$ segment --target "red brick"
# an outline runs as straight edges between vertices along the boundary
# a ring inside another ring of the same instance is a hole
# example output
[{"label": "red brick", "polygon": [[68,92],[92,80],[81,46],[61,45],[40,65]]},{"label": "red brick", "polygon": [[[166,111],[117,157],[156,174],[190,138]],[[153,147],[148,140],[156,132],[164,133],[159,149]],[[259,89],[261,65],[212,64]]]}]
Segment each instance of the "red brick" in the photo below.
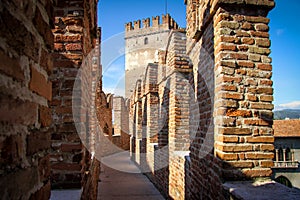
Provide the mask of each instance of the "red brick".
[{"label": "red brick", "polygon": [[254,44],[255,40],[252,38],[244,37],[246,38],[242,38],[241,41],[243,44],[247,44],[250,45]]},{"label": "red brick", "polygon": [[248,135],[252,133],[250,128],[243,128],[229,127],[225,127],[223,128],[219,128],[219,132],[220,134],[229,135]]},{"label": "red brick", "polygon": [[215,144],[215,148],[223,152],[245,152],[252,151],[252,145],[242,144]]},{"label": "red brick", "polygon": [[231,116],[235,117],[239,116],[244,117],[250,117],[252,116],[252,112],[248,110],[241,110],[233,109],[229,109],[228,111],[227,109],[226,116]]},{"label": "red brick", "polygon": [[272,102],[274,99],[272,95],[260,95],[260,101],[267,102]]},{"label": "red brick", "polygon": [[254,137],[250,136],[245,138],[246,140],[246,142],[251,143],[273,143],[274,141],[274,137],[272,136],[260,136]]},{"label": "red brick", "polygon": [[259,16],[245,16],[245,20],[249,22],[260,23],[268,24],[270,20],[268,18]]},{"label": "red brick", "polygon": [[250,125],[263,126],[267,126],[271,125],[271,122],[265,121],[266,120],[256,119],[245,119],[244,122],[244,124]]},{"label": "red brick", "polygon": [[226,143],[237,143],[239,139],[237,136],[228,136],[222,135],[217,137],[217,141],[223,142]]},{"label": "red brick", "polygon": [[243,99],[243,94],[236,92],[222,92],[220,96],[221,98],[230,99],[239,100]]},{"label": "red brick", "polygon": [[50,165],[50,156],[48,155],[44,157],[39,159],[38,169],[39,171],[39,176],[42,182],[43,182],[49,179],[50,175],[50,170],[51,172]]},{"label": "red brick", "polygon": [[57,107],[55,111],[57,114],[71,114],[72,112],[72,107],[64,107],[60,106],[62,107]]},{"label": "red brick", "polygon": [[29,85],[30,90],[31,90],[37,93],[42,96],[51,101],[52,97],[52,84],[51,82],[46,80],[45,76],[39,72],[33,67],[31,67],[31,79]]},{"label": "red brick", "polygon": [[272,161],[260,161],[260,167],[265,168],[270,168],[274,166],[274,162]]},{"label": "red brick", "polygon": [[238,155],[235,153],[227,153],[221,152],[217,150],[216,153],[217,157],[218,157],[223,160],[225,161],[236,160],[238,159]]},{"label": "red brick", "polygon": [[268,71],[272,71],[272,65],[269,64],[259,63],[257,64],[256,64],[258,68],[258,69]]},{"label": "red brick", "polygon": [[61,52],[65,51],[65,47],[64,44],[60,43],[54,43],[54,50],[60,52]]},{"label": "red brick", "polygon": [[41,123],[43,127],[47,127],[51,125],[52,121],[52,116],[51,109],[47,107],[43,106],[40,106],[39,109],[39,118]]},{"label": "red brick", "polygon": [[238,61],[237,64],[240,68],[241,67],[254,68],[254,63],[250,61]]},{"label": "red brick", "polygon": [[250,32],[251,36],[256,37],[265,38],[269,38],[269,33],[267,32],[251,31]]},{"label": "red brick", "polygon": [[252,24],[248,22],[244,22],[241,27],[242,29],[247,30],[253,30],[253,25]]},{"label": "red brick", "polygon": [[67,51],[82,51],[82,45],[79,43],[69,43],[71,44],[66,44],[65,47]]},{"label": "red brick", "polygon": [[257,38],[256,40],[255,38],[256,44],[257,46],[262,47],[270,47],[271,43],[269,39],[267,38]]},{"label": "red brick", "polygon": [[263,151],[270,151],[270,152],[274,151],[274,144],[261,144],[260,146],[260,150]]},{"label": "red brick", "polygon": [[274,107],[274,105],[270,103],[255,102],[251,102],[250,104],[250,108],[253,109],[259,109],[272,110]]},{"label": "red brick", "polygon": [[62,144],[61,147],[61,151],[64,152],[70,152],[81,151],[83,148],[82,144]]},{"label": "red brick", "polygon": [[249,152],[245,154],[246,159],[253,160],[268,159],[273,159],[274,155],[273,153],[261,152]]},{"label": "red brick", "polygon": [[259,24],[255,24],[255,30],[260,31],[265,31],[265,32],[269,31],[269,26],[265,24],[261,23]]}]

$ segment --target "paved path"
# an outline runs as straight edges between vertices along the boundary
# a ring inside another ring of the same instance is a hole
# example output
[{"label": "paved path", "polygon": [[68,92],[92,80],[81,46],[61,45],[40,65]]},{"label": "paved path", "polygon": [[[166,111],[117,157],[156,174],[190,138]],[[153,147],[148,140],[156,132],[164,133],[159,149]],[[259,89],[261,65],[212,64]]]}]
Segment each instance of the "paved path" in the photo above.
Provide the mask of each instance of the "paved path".
[{"label": "paved path", "polygon": [[101,167],[100,180],[98,188],[98,199],[105,200],[164,200],[163,196],[159,192],[148,179],[147,177],[140,173],[138,168],[130,161],[128,152],[124,152],[108,157],[104,158],[100,161],[102,162]]}]

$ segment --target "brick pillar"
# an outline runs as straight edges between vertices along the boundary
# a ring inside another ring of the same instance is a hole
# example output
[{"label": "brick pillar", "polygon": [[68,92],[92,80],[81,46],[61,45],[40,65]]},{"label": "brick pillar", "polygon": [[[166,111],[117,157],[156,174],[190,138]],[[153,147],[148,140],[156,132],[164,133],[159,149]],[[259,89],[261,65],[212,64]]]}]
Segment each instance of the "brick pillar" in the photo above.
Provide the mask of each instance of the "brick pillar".
[{"label": "brick pillar", "polygon": [[[89,162],[89,154],[84,148],[79,137],[73,120],[72,105],[72,97],[73,87],[78,70],[83,61],[95,46],[97,33],[96,20],[96,12],[97,0],[90,0],[78,1],[74,0],[72,1],[58,1],[54,8],[55,22],[55,26],[52,31],[54,34],[54,71],[52,76],[53,84],[53,100],[51,104],[54,120],[52,138],[52,146],[53,152],[51,156],[51,163],[52,173],[51,175],[53,188],[80,188],[84,171],[89,167],[84,165]],[[87,131],[92,130],[90,122],[91,117],[90,113],[93,109],[87,107],[92,97],[91,94],[93,89],[92,82],[92,59],[91,54],[87,60],[89,69],[89,73],[82,74],[81,81],[81,85],[88,89],[75,91],[78,95],[78,99],[73,99],[80,110],[82,106],[86,108],[80,112],[80,115],[77,115],[77,121],[82,122],[79,132],[88,135]],[[87,142],[92,137],[86,137]],[[91,144],[92,140],[87,143]]]},{"label": "brick pillar", "polygon": [[215,82],[215,152],[216,156],[224,161],[226,167],[223,168],[225,180],[236,179],[240,177],[256,178],[257,177],[269,177],[272,172],[273,160],[274,141],[272,125],[273,123],[273,90],[271,77],[272,75],[272,68],[270,55],[269,25],[268,27],[269,20],[266,16],[274,5],[274,1],[245,1],[239,0],[231,1],[223,0],[221,1],[214,1],[215,5],[219,6],[214,17],[214,26]]},{"label": "brick pillar", "polygon": [[184,179],[185,175],[184,156],[188,154],[190,143],[189,120],[189,111],[191,98],[190,97],[191,87],[189,82],[192,70],[185,53],[186,51],[186,47],[185,32],[177,31],[173,31],[169,39],[170,41],[168,48],[167,63],[167,70],[169,74],[170,83],[169,110],[169,175],[169,195],[175,199],[184,199],[184,194],[185,190]]}]

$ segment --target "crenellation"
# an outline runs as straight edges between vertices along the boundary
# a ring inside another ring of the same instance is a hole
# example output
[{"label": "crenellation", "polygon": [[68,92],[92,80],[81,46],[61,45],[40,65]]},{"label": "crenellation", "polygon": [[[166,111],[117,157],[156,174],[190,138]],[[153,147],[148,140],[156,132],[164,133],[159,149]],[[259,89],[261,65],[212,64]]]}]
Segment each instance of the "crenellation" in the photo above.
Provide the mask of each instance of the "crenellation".
[{"label": "crenellation", "polygon": [[154,27],[158,27],[160,24],[160,16],[154,16],[156,17],[152,17],[152,26]]},{"label": "crenellation", "polygon": [[143,19],[142,23],[143,21],[143,28],[149,28],[150,26],[150,18],[145,18],[147,19]]},{"label": "crenellation", "polygon": [[138,21],[134,21],[134,30],[137,30],[141,28],[141,20],[136,20]]},{"label": "crenellation", "polygon": [[[174,29],[178,29],[179,27],[179,26],[176,22],[170,15],[171,14],[165,14],[167,15],[157,16],[153,16],[152,19],[152,23],[151,25],[151,20],[150,18],[146,18],[142,20],[137,20],[132,23],[133,22],[129,22],[125,24],[125,30],[126,32],[142,30],[152,28],[156,28],[153,30],[156,30],[160,28]],[[162,19],[162,21],[159,20]]]},{"label": "crenellation", "polygon": [[125,31],[130,31],[134,29],[132,22],[128,22],[130,23],[126,23],[125,26]]}]

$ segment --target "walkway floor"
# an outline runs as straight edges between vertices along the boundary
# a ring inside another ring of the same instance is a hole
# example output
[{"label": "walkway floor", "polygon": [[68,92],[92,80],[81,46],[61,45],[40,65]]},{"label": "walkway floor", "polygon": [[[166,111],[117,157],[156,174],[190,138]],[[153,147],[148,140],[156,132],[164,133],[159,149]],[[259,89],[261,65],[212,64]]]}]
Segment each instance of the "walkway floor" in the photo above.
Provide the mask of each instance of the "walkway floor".
[{"label": "walkway floor", "polygon": [[100,178],[98,189],[98,199],[105,200],[164,200],[163,196],[159,192],[153,185],[146,176],[140,173],[139,169],[130,160],[128,152],[123,152],[102,159]]}]

